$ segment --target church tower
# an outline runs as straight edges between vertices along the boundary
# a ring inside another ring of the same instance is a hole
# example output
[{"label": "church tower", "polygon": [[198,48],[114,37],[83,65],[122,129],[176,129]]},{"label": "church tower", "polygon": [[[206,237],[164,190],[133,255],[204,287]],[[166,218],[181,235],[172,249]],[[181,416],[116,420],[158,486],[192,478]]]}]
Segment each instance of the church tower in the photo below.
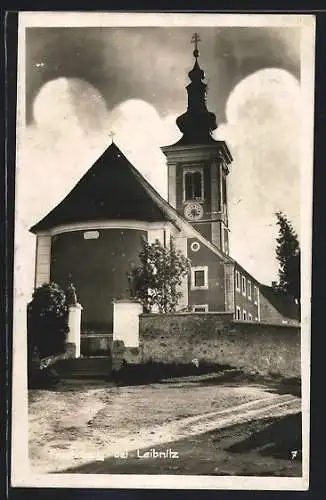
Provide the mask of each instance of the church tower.
[{"label": "church tower", "polygon": [[186,88],[188,96],[188,106],[186,112],[177,118],[176,123],[183,135],[177,143],[161,148],[167,159],[168,175],[168,201],[175,209],[193,225],[196,230],[226,254],[229,254],[227,183],[227,177],[232,158],[225,141],[217,141],[212,137],[212,133],[217,127],[216,117],[214,113],[208,111],[206,99],[208,86],[204,83],[205,75],[198,62],[199,55],[198,44],[200,40],[199,36],[196,32],[191,41],[196,45],[193,54],[195,61],[193,68],[188,74],[190,82]]}]

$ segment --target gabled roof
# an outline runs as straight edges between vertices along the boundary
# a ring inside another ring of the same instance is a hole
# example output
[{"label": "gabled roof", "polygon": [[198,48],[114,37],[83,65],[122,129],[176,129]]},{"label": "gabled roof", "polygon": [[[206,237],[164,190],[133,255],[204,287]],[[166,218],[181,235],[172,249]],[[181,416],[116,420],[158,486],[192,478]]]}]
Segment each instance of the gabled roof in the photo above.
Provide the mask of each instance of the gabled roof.
[{"label": "gabled roof", "polygon": [[284,293],[284,294],[279,292],[270,286],[260,284],[260,291],[264,296],[268,300],[283,317],[290,319],[299,321],[300,317],[299,308],[294,299],[291,295]]},{"label": "gabled roof", "polygon": [[127,219],[151,222],[169,220],[169,218],[148,193],[138,176],[137,171],[114,143],[112,143],[63,200],[47,215],[39,222],[30,229],[34,233],[49,229],[60,225],[79,222],[113,219],[127,220]]},{"label": "gabled roof", "polygon": [[164,221],[170,222],[189,237],[196,238],[224,261],[232,262],[231,258],[222,252],[212,243],[205,238],[164,199],[159,194],[134,166],[127,159],[116,145],[112,143],[63,200],[39,222],[29,230],[35,234],[39,232],[46,231],[58,226],[71,223],[97,221],[112,219],[119,220],[136,220],[149,222]]}]

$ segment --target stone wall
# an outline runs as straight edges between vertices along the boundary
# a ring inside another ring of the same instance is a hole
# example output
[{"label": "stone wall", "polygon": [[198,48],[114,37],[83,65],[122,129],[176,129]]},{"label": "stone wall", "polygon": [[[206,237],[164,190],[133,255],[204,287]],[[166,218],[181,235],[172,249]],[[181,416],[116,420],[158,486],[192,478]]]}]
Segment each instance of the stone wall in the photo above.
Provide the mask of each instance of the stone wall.
[{"label": "stone wall", "polygon": [[188,363],[195,358],[204,361],[233,367],[264,374],[277,374],[287,377],[301,376],[300,349],[300,327],[234,321],[231,313],[178,313],[165,315],[155,314],[140,315],[140,342],[142,354],[142,361]]}]

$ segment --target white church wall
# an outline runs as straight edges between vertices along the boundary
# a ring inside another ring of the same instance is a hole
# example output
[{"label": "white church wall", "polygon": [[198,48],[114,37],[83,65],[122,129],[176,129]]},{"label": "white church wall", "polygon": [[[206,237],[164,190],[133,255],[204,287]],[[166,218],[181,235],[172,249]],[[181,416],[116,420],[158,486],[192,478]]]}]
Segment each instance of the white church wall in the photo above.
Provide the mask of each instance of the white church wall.
[{"label": "white church wall", "polygon": [[147,227],[148,241],[151,244],[158,240],[159,240],[162,245],[169,245],[171,237],[174,237],[180,232],[170,223],[165,222],[160,225],[157,224],[149,223]]},{"label": "white church wall", "polygon": [[161,229],[149,229],[148,232],[148,243],[151,244],[153,244],[157,239],[162,245],[164,242],[164,228],[159,228]]},{"label": "white church wall", "polygon": [[50,273],[51,251],[51,235],[38,235],[37,238],[36,248],[35,277],[35,286],[36,288],[40,286],[45,283],[48,283],[50,279]]}]

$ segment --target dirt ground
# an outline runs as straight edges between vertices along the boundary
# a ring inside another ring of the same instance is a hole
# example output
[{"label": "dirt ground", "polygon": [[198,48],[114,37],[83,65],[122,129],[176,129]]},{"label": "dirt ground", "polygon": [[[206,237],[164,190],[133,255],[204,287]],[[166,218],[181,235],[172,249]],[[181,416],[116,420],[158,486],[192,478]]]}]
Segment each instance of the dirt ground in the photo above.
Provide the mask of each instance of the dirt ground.
[{"label": "dirt ground", "polygon": [[[104,460],[69,469],[65,472],[73,473],[112,474],[165,474],[216,475],[220,476],[231,475],[243,476],[250,475],[257,476],[298,477],[302,476],[302,466],[300,453],[297,448],[301,433],[301,417],[299,413],[282,417],[256,420],[249,423],[241,424],[176,441],[167,443],[163,443],[159,446],[131,451],[126,458],[111,457]],[[161,450],[164,454],[155,457]],[[151,453],[148,459],[145,453]],[[178,458],[174,457],[176,451]]]},{"label": "dirt ground", "polygon": [[[164,433],[156,450],[178,449],[179,459],[139,460],[135,450],[130,452],[127,459],[110,457],[110,446],[119,439],[139,440],[143,433],[171,423],[173,432],[173,423],[192,417],[226,411],[239,405],[263,402],[275,396],[275,389],[262,384],[215,382],[209,379],[189,378],[147,385],[118,387],[101,384],[88,384],[64,383],[54,391],[37,390],[29,391],[29,452],[33,471],[40,473],[56,472],[129,473],[155,474],[160,473],[238,475],[280,475],[301,476],[301,462],[298,455],[294,461],[289,456],[289,448],[298,447],[298,424],[296,420],[287,424],[286,431],[282,430],[284,425],[274,418],[257,420],[187,437],[183,439],[164,439]],[[238,451],[229,449],[274,426],[281,426],[272,438],[268,432],[262,444]],[[291,437],[292,441],[287,439],[284,452],[263,453],[268,447],[277,445],[277,435],[284,444],[284,436]],[[140,454],[148,450],[138,447]]]}]

